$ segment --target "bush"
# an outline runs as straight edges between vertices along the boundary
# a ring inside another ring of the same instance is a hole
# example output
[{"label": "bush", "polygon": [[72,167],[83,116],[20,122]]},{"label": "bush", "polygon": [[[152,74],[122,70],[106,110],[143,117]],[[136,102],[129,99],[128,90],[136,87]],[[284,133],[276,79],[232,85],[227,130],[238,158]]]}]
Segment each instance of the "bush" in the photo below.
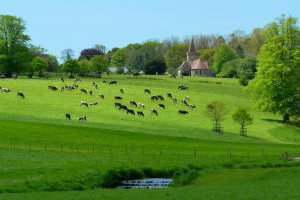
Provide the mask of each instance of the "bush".
[{"label": "bush", "polygon": [[197,170],[195,169],[188,170],[186,169],[181,169],[177,171],[174,174],[173,179],[174,177],[173,185],[176,186],[182,186],[190,184],[191,182],[197,178],[199,174]]},{"label": "bush", "polygon": [[245,86],[247,86],[249,81],[249,79],[245,76],[241,76],[239,79],[239,81],[240,85]]},{"label": "bush", "polygon": [[156,73],[161,74],[165,73],[166,69],[166,64],[164,60],[160,58],[156,58],[156,59],[150,61],[145,64],[145,74],[150,74],[155,75]]}]

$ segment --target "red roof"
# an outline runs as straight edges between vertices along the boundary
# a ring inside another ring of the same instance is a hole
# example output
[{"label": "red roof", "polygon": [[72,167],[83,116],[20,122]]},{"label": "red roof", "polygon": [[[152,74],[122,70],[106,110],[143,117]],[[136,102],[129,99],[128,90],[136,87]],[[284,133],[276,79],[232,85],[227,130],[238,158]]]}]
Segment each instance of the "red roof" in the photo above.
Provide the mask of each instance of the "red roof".
[{"label": "red roof", "polygon": [[209,69],[208,67],[208,63],[200,60],[201,59],[197,59],[197,60],[192,61],[191,66],[192,71],[194,69]]}]

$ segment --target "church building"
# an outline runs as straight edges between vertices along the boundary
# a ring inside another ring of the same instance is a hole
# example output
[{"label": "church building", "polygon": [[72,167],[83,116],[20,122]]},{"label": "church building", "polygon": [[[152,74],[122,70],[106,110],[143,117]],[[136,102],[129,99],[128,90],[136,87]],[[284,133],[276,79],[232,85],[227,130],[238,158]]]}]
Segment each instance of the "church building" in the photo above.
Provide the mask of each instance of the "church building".
[{"label": "church building", "polygon": [[183,75],[192,76],[204,76],[208,77],[209,76],[213,76],[213,72],[209,69],[208,64],[208,63],[199,59],[199,55],[201,55],[197,52],[196,51],[193,39],[192,40],[189,49],[189,50],[187,53],[187,60],[182,63],[179,68],[178,75],[179,76]]}]

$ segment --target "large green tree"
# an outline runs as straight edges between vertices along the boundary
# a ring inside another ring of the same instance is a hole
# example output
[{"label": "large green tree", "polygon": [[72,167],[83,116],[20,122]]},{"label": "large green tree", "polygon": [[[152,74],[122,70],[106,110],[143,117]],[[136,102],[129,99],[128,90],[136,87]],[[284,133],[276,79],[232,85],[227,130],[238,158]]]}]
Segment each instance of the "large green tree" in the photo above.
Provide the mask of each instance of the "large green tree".
[{"label": "large green tree", "polygon": [[61,69],[63,72],[70,73],[72,76],[75,73],[79,72],[80,68],[79,64],[78,63],[75,59],[70,59],[68,60],[63,64]]},{"label": "large green tree", "polygon": [[43,72],[47,70],[48,63],[46,59],[44,57],[38,56],[34,58],[31,63],[32,69],[32,71],[30,72],[37,71],[39,74],[39,76],[42,76]]},{"label": "large green tree", "polygon": [[0,15],[0,54],[1,60],[5,62],[1,64],[2,72],[6,73],[10,75],[14,72],[19,72],[26,69],[25,68],[30,61],[32,56],[29,50],[28,46],[28,42],[31,38],[23,32],[25,32],[25,22],[20,18],[14,16],[8,15]]},{"label": "large green tree", "polygon": [[282,16],[272,23],[266,26],[265,31],[266,42],[262,47],[258,56],[258,64],[256,77],[249,83],[249,89],[254,96],[256,105],[260,110],[269,111],[275,113],[279,113],[283,115],[283,121],[285,122],[289,121],[289,116],[295,116],[298,111],[295,105],[297,93],[300,83],[300,75],[299,71],[300,65],[300,33],[296,18]]},{"label": "large green tree", "polygon": [[188,51],[189,45],[187,44],[176,44],[168,49],[166,52],[164,56],[167,67],[167,71],[174,74],[175,73],[177,73],[177,71],[182,62],[186,60],[186,54]]},{"label": "large green tree", "polygon": [[95,57],[94,55],[90,61],[90,64],[93,71],[96,72],[101,72],[106,71],[108,66],[109,66],[109,64],[105,56],[103,55],[95,55]]},{"label": "large green tree", "polygon": [[214,56],[214,62],[213,69],[215,73],[219,73],[222,69],[222,65],[227,62],[235,59],[239,57],[236,51],[231,47],[227,44],[221,44],[216,48]]}]

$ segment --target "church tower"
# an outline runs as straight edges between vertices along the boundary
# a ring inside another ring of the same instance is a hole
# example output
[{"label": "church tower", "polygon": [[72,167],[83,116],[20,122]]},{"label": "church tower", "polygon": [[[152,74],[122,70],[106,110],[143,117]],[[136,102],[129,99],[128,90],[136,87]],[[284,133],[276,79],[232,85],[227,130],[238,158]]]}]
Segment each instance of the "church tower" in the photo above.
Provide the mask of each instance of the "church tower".
[{"label": "church tower", "polygon": [[190,62],[198,59],[198,58],[200,54],[196,52],[196,50],[193,39],[192,37],[191,43],[189,49],[189,51],[187,53],[187,61]]}]

